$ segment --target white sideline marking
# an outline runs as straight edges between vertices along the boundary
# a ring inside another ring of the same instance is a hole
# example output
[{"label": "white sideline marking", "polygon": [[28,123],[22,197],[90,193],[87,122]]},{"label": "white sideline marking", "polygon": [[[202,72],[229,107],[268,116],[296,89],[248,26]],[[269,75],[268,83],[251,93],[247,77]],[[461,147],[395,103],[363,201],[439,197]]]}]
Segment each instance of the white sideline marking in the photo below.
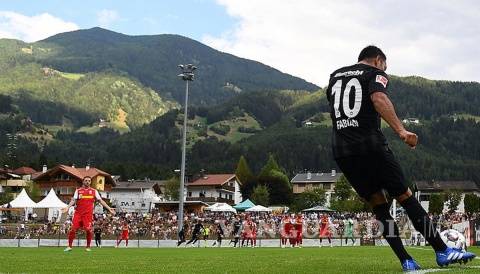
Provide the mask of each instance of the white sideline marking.
[{"label": "white sideline marking", "polygon": [[445,271],[449,271],[452,269],[426,269],[422,270],[419,270],[410,272],[408,273],[416,274],[420,274],[436,272]]},{"label": "white sideline marking", "polygon": [[[455,270],[455,268],[442,269],[436,268],[438,269],[427,269],[421,270],[410,272],[408,273],[416,274],[420,274],[436,272],[447,271]],[[465,266],[462,268],[479,269],[480,267],[480,266]]]},{"label": "white sideline marking", "polygon": [[416,247],[408,246],[408,248],[422,250],[432,251],[434,250],[430,248],[426,248]]}]

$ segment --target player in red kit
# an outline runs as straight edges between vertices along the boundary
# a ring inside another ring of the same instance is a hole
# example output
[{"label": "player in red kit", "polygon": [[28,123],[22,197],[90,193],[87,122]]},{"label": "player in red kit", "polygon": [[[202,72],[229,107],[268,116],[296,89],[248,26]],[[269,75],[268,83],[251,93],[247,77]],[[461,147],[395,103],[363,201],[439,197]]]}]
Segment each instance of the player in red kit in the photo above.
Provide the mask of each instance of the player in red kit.
[{"label": "player in red kit", "polygon": [[251,237],[252,243],[252,248],[256,247],[257,231],[257,225],[253,220],[251,223],[252,239]]},{"label": "player in red kit", "polygon": [[319,235],[320,243],[319,247],[322,247],[322,239],[326,237],[330,245],[330,247],[333,247],[331,239],[332,238],[332,234],[330,230],[330,222],[328,217],[325,213],[321,218],[320,224]]},{"label": "player in red kit", "polygon": [[281,229],[280,233],[281,239],[281,247],[283,248],[286,246],[288,238],[290,237],[291,228],[290,217],[287,215],[286,215],[282,218],[281,225]]},{"label": "player in red kit", "polygon": [[127,221],[124,221],[123,225],[122,226],[122,231],[121,238],[118,240],[117,241],[116,248],[118,248],[120,243],[123,241],[121,240],[125,240],[126,247],[128,247],[129,233],[129,226]]},{"label": "player in red kit", "polygon": [[68,235],[68,247],[63,251],[71,251],[74,238],[77,230],[81,228],[85,230],[87,243],[86,247],[86,251],[91,251],[90,246],[93,234],[92,225],[94,205],[95,201],[99,201],[101,205],[109,210],[112,215],[116,212],[105,203],[96,189],[90,187],[91,181],[91,177],[87,176],[83,178],[82,187],[76,189],[71,201],[67,207],[63,209],[64,214],[74,205],[76,205],[71,228]]},{"label": "player in red kit", "polygon": [[297,247],[301,247],[303,243],[302,235],[303,231],[303,216],[300,214],[298,214],[295,219],[295,229],[297,234],[296,235],[296,243]]}]

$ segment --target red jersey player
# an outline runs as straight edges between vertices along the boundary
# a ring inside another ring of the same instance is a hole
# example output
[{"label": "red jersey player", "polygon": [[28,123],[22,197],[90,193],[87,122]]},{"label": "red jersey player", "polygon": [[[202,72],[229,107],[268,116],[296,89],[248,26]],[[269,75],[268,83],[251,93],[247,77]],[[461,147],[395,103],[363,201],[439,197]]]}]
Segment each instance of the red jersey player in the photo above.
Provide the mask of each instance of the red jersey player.
[{"label": "red jersey player", "polygon": [[66,208],[63,209],[63,212],[67,212],[76,203],[75,211],[72,222],[72,226],[69,232],[68,237],[68,247],[63,251],[71,251],[74,238],[75,238],[76,232],[79,228],[83,228],[85,230],[87,243],[86,247],[86,251],[91,251],[90,246],[93,234],[92,228],[92,224],[94,205],[95,201],[99,201],[101,205],[109,210],[110,214],[115,214],[115,211],[107,205],[105,201],[103,201],[100,195],[96,189],[90,187],[91,181],[91,177],[87,176],[83,178],[82,187],[76,189],[71,201]]},{"label": "red jersey player", "polygon": [[319,247],[322,247],[322,239],[326,237],[330,245],[330,247],[333,247],[332,242],[331,240],[332,236],[330,229],[330,222],[328,217],[325,213],[321,218],[320,225],[319,233],[320,245]]},{"label": "red jersey player", "polygon": [[295,219],[296,240],[296,245],[300,248],[303,243],[302,235],[303,233],[303,217],[301,214],[297,214],[296,218]]},{"label": "red jersey player", "polygon": [[251,237],[252,244],[252,248],[256,247],[257,231],[257,225],[253,220],[251,223],[252,239]]},{"label": "red jersey player", "polygon": [[128,247],[129,233],[129,226],[127,221],[124,221],[123,225],[122,223],[122,231],[121,238],[118,240],[117,241],[116,247],[118,248],[118,247],[122,240],[125,240],[126,247]]},{"label": "red jersey player", "polygon": [[282,248],[286,246],[288,240],[290,240],[290,244],[292,244],[292,238],[291,240],[292,234],[293,225],[289,215],[287,213],[282,220],[282,224],[283,226],[281,232],[281,244]]}]

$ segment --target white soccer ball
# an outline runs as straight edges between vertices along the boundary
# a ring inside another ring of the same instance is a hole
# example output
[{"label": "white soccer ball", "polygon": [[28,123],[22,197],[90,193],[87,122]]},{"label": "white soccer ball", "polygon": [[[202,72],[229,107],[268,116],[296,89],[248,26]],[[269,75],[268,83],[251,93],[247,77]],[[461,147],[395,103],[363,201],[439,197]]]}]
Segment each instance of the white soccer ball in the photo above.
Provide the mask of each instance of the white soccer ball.
[{"label": "white soccer ball", "polygon": [[455,248],[463,250],[465,250],[466,240],[463,234],[456,230],[452,229],[448,229],[441,232],[440,235],[442,239],[448,247]]}]

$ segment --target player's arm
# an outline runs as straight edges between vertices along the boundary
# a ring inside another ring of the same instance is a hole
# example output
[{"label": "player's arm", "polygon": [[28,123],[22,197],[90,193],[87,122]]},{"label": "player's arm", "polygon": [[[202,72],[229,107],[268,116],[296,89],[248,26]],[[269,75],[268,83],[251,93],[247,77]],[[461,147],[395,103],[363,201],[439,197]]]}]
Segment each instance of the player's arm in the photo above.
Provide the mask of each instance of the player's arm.
[{"label": "player's arm", "polygon": [[399,119],[395,111],[393,104],[386,94],[382,92],[375,92],[370,96],[376,110],[381,116],[399,136],[402,140],[412,148],[413,148],[417,145],[418,137],[415,133],[410,132],[405,129],[402,123]]},{"label": "player's arm", "polygon": [[67,213],[71,207],[75,205],[76,201],[77,198],[78,200],[78,190],[75,190],[74,194],[71,200],[67,206],[68,207],[63,208],[62,211],[63,213]]},{"label": "player's arm", "polygon": [[96,200],[100,202],[101,205],[105,208],[113,215],[115,215],[115,210],[110,207],[101,197],[98,191],[96,190],[95,189],[95,194]]},{"label": "player's arm", "polygon": [[415,133],[410,132],[406,130],[396,114],[394,107],[387,95],[387,89],[389,80],[387,75],[383,72],[377,72],[373,74],[368,86],[368,91],[372,102],[376,110],[380,115],[390,126],[399,136],[402,140],[412,148],[413,148],[417,145],[418,137]]}]

